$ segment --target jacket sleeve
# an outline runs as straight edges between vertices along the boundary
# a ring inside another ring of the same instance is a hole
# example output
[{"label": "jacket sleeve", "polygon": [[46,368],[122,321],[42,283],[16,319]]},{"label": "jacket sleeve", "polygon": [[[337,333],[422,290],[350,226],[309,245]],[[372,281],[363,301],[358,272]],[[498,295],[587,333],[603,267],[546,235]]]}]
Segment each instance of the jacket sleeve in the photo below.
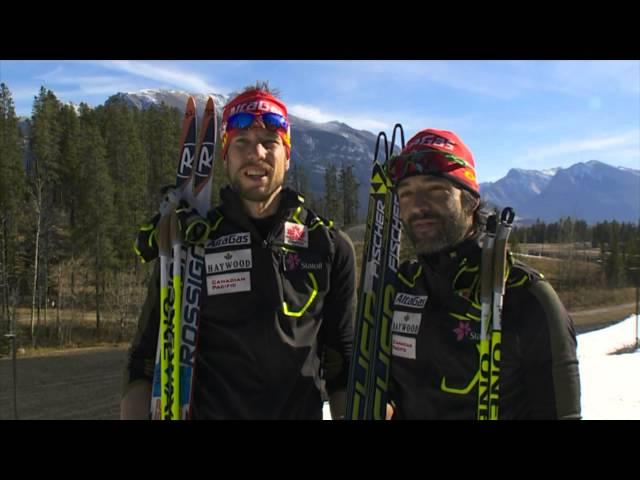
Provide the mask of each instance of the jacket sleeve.
[{"label": "jacket sleeve", "polygon": [[142,381],[152,382],[159,331],[159,262],[157,262],[149,283],[147,295],[138,320],[137,330],[129,349],[125,368],[123,394],[124,395],[132,384]]},{"label": "jacket sleeve", "polygon": [[557,294],[547,281],[542,280],[534,282],[529,286],[526,298],[521,311],[524,318],[521,340],[523,355],[524,377],[532,411],[532,417],[538,419],[581,419],[579,366],[576,352],[577,342],[573,323]]},{"label": "jacket sleeve", "polygon": [[356,304],[355,281],[355,254],[353,244],[347,235],[338,229],[335,233],[335,251],[330,276],[330,288],[325,300],[323,314],[324,341],[326,349],[325,358],[325,375],[328,394],[346,387],[353,346],[353,327]]}]

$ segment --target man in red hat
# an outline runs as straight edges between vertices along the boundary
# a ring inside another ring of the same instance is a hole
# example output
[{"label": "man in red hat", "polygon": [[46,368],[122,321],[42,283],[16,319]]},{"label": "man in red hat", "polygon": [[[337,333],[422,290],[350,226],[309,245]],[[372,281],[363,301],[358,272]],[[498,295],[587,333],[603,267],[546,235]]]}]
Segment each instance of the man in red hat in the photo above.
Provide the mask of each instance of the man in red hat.
[{"label": "man in red hat", "polygon": [[[392,327],[392,356],[389,419],[580,419],[580,386],[575,333],[572,321],[554,290],[540,273],[507,255],[506,284],[501,319],[501,342],[492,352],[491,369],[496,378],[488,381],[489,361],[481,360],[481,258],[487,215],[482,209],[473,156],[458,136],[451,131],[424,129],[412,137],[399,155],[390,160],[388,172],[397,190],[403,227],[415,248],[417,260],[406,262],[399,269]],[[492,402],[490,415],[483,409],[490,396]]]},{"label": "man in red hat", "polygon": [[[286,105],[264,84],[258,84],[233,97],[224,108],[222,120],[222,156],[229,183],[220,193],[222,203],[208,213],[211,230],[205,249],[206,274],[199,305],[200,316],[191,405],[189,419],[322,419],[322,399],[328,394],[333,419],[344,417],[345,391],[352,347],[355,286],[354,251],[350,239],[329,221],[321,218],[305,206],[303,195],[283,186],[291,151],[290,126]],[[151,284],[128,359],[121,413],[122,418],[144,418],[148,416],[159,319],[158,276]]]}]

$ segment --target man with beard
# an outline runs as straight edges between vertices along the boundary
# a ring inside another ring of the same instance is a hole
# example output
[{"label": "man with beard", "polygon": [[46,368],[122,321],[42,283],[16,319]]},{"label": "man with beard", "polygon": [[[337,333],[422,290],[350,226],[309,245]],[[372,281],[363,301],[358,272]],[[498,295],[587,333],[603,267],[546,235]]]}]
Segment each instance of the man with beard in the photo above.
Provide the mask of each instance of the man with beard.
[{"label": "man with beard", "polygon": [[[449,131],[426,129],[416,134],[397,157],[390,159],[389,174],[397,190],[404,230],[415,247],[417,260],[405,262],[400,268],[393,308],[390,403],[386,417],[395,419],[480,419],[482,369],[488,367],[479,358],[481,304],[480,295],[481,248],[487,214],[482,212],[473,156],[457,135]],[[542,275],[508,254],[506,284],[502,316],[502,345],[496,356],[500,369],[497,404],[492,406],[499,419],[580,419],[580,386],[575,333],[572,321],[554,290]]]},{"label": "man with beard", "polygon": [[[205,284],[201,285],[200,314],[190,419],[322,419],[322,399],[328,394],[333,419],[344,417],[346,380],[352,350],[355,295],[354,246],[345,234],[304,206],[303,196],[283,185],[290,164],[291,142],[287,108],[266,83],[258,84],[231,98],[223,110],[221,140],[223,162],[230,184],[221,190],[221,204],[209,212],[207,220],[212,229],[205,247]],[[148,417],[159,320],[158,276],[152,282],[129,355],[121,413],[123,419]]]}]

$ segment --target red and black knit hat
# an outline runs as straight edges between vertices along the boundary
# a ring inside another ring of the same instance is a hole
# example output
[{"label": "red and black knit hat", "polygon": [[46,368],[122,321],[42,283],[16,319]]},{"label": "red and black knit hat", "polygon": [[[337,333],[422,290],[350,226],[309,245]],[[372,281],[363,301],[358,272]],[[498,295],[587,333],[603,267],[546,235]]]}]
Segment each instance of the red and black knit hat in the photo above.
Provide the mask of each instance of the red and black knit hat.
[{"label": "red and black knit hat", "polygon": [[415,175],[439,175],[447,178],[461,187],[467,189],[476,196],[480,195],[475,172],[475,163],[471,152],[454,132],[432,129],[426,129],[419,132],[410,139],[400,154],[390,159],[388,169],[391,180],[396,184],[404,178]]}]

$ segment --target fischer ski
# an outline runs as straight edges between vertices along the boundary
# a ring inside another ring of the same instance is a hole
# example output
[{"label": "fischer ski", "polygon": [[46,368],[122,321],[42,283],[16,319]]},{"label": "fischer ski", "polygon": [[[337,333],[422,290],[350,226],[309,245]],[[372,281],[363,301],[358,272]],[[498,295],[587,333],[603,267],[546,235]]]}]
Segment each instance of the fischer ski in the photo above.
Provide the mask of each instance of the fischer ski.
[{"label": "fischer ski", "polygon": [[[347,390],[347,419],[384,420],[386,416],[386,410],[391,363],[391,326],[393,313],[392,306],[395,294],[394,280],[399,264],[401,225],[399,215],[399,202],[386,171],[389,153],[393,152],[396,132],[399,127],[402,137],[402,147],[404,147],[404,134],[401,127],[398,123],[394,128],[390,150],[385,133],[380,131],[376,142],[370,187],[364,249],[358,293],[358,302],[356,318],[354,352],[351,365]],[[381,141],[384,141],[384,164],[378,162]]]}]

